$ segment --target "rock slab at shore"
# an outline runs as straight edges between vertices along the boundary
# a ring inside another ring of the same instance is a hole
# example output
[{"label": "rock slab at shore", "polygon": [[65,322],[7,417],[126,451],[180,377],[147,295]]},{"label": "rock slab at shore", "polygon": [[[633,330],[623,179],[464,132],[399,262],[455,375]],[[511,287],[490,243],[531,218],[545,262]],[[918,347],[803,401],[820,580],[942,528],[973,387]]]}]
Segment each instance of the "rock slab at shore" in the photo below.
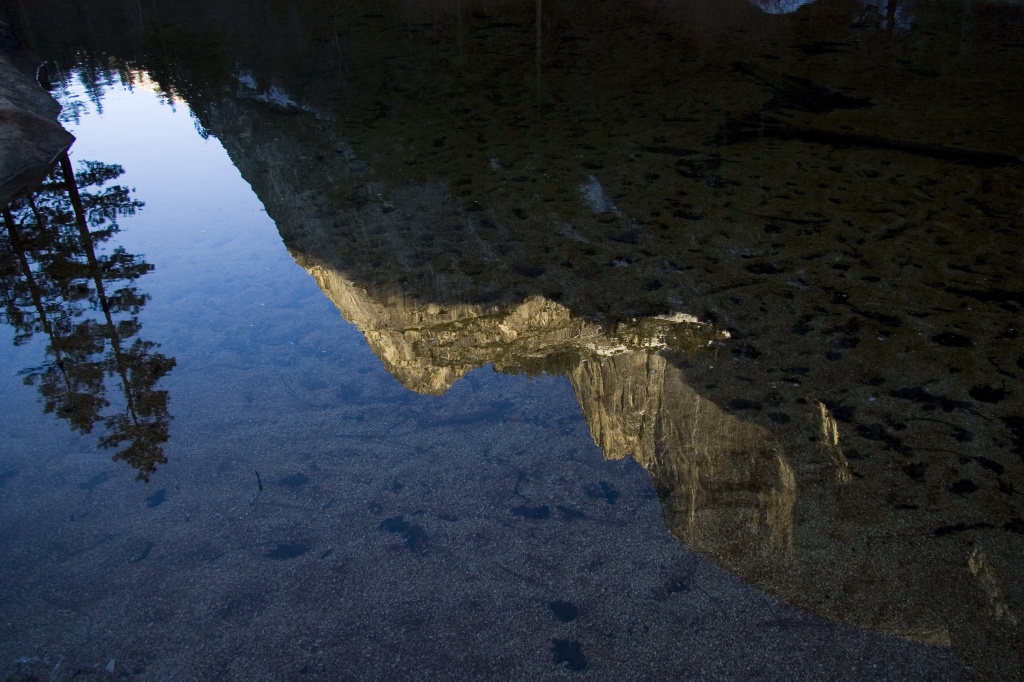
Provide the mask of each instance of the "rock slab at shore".
[{"label": "rock slab at shore", "polygon": [[21,189],[42,179],[57,157],[70,146],[75,138],[56,121],[61,106],[28,75],[19,70],[4,56],[0,54],[0,204],[4,204]]}]

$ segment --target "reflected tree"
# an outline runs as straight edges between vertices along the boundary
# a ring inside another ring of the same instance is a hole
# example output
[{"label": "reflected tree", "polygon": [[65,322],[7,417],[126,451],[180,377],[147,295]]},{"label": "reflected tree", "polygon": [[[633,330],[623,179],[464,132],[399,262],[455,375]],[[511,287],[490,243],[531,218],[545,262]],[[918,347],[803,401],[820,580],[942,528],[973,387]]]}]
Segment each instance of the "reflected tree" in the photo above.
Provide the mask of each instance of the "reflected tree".
[{"label": "reflected tree", "polygon": [[0,236],[0,293],[5,321],[15,329],[15,345],[25,344],[39,333],[47,339],[45,363],[22,371],[24,383],[39,388],[45,411],[67,421],[74,430],[87,435],[101,422],[105,433],[98,438],[100,447],[115,449],[114,459],[128,462],[145,481],[166,458],[162,449],[169,437],[168,393],[155,386],[175,365],[175,360],[157,352],[158,344],[140,338],[139,315],[149,297],[136,287],[136,280],[154,267],[120,247],[105,250],[102,245],[119,231],[118,218],[133,215],[142,205],[127,187],[111,183],[123,173],[121,166],[85,161],[76,175],[66,152],[40,188],[15,200],[3,209],[3,232]]}]

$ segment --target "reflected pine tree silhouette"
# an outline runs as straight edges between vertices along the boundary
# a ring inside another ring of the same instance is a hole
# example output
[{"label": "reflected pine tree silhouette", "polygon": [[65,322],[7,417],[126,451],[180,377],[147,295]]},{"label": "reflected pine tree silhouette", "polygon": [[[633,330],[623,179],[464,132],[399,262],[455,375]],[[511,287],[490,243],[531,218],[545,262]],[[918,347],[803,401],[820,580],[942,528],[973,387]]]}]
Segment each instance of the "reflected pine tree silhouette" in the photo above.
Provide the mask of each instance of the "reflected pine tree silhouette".
[{"label": "reflected pine tree silhouette", "polygon": [[106,432],[98,438],[100,447],[116,449],[113,459],[125,461],[138,471],[138,479],[147,481],[158,465],[167,462],[162,447],[169,438],[168,392],[155,386],[176,364],[175,360],[159,353],[157,344],[137,337],[142,329],[138,317],[148,298],[134,283],[154,266],[119,247],[100,253],[96,248],[119,231],[118,219],[134,214],[142,205],[124,185],[108,185],[123,173],[121,166],[87,161],[76,175],[66,152],[39,189],[16,199],[3,209],[4,232],[0,237],[0,293],[5,321],[15,329],[14,344],[22,345],[39,333],[47,335],[46,362],[22,372],[24,384],[38,387],[45,411],[67,421],[78,433],[89,434],[101,422]]}]

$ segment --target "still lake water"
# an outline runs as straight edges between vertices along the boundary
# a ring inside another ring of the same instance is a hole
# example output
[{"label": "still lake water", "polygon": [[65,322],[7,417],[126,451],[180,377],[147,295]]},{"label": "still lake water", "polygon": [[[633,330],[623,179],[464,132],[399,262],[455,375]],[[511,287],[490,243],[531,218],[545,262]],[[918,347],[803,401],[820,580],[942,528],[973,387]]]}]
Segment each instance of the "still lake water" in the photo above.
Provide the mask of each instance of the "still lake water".
[{"label": "still lake water", "polygon": [[9,44],[46,58],[64,124],[77,138],[68,155],[74,186],[59,166],[46,184],[8,206],[3,235],[4,322],[0,334],[0,673],[7,679],[850,679],[1021,679],[1024,611],[1024,422],[1020,227],[1024,221],[1024,7],[1017,3],[955,2],[542,2],[233,3],[110,2],[90,13],[49,1],[2,15]]}]

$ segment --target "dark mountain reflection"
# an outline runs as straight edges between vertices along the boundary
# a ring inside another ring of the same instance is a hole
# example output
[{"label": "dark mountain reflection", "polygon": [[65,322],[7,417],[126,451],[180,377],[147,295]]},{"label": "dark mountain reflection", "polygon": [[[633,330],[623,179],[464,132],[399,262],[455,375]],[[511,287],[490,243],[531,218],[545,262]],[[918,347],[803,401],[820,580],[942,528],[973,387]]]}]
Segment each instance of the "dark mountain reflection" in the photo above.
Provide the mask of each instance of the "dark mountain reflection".
[{"label": "dark mountain reflection", "polygon": [[38,387],[45,411],[67,421],[74,430],[87,435],[99,424],[103,426],[99,446],[116,450],[113,459],[125,461],[138,471],[138,478],[145,480],[165,461],[163,446],[169,438],[168,394],[155,384],[175,366],[175,360],[155,351],[158,344],[138,338],[141,328],[138,317],[148,297],[135,286],[136,280],[154,267],[120,247],[103,254],[96,249],[119,230],[117,219],[134,214],[143,204],[132,197],[129,188],[110,184],[124,172],[120,166],[84,161],[82,170],[75,175],[66,152],[42,186],[15,199],[3,209],[3,240],[0,244],[0,259],[4,320],[15,329],[15,345],[26,343],[37,334],[46,335],[46,362],[23,372],[24,384]]},{"label": "dark mountain reflection", "polygon": [[610,458],[631,454],[651,471],[661,493],[667,526],[683,542],[779,599],[841,622],[957,649],[980,678],[1019,678],[1022,664],[1024,522],[1018,497],[1024,484],[1024,404],[1021,391],[1019,238],[1024,182],[1021,90],[1006,83],[1024,70],[1024,16],[1019,6],[981,2],[909,4],[820,0],[800,3],[696,2],[634,3],[527,2],[245,3],[225,0],[182,9],[173,3],[106,3],[108,20],[85,25],[72,10],[13,19],[36,48],[65,67],[145,69],[172,95],[188,101],[202,133],[217,136],[273,217],[288,248],[399,379],[412,390],[440,394],[470,368],[488,363],[502,371],[553,372],[570,377],[595,439]]}]

